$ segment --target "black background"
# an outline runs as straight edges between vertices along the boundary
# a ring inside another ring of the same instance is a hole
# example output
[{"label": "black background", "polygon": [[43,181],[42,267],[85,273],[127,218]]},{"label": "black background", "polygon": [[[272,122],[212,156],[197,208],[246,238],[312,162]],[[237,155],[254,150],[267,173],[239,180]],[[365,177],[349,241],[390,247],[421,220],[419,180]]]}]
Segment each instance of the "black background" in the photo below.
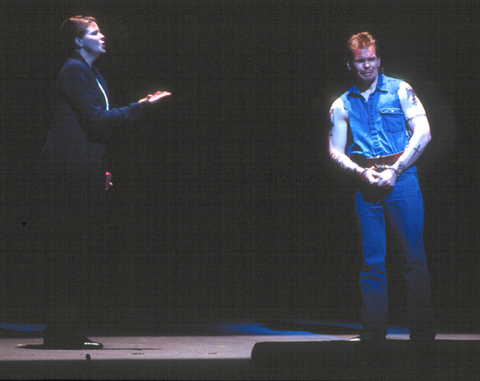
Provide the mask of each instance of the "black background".
[{"label": "black background", "polygon": [[[431,124],[433,140],[418,164],[425,203],[425,240],[439,322],[460,327],[474,326],[479,317],[477,174],[479,170],[478,155],[478,3],[474,1],[198,1],[175,0],[169,1],[18,1],[1,2],[2,53],[1,58],[1,191],[2,239],[0,295],[3,320],[38,321],[42,304],[43,261],[41,228],[34,208],[38,202],[35,167],[48,126],[53,84],[65,58],[58,48],[58,29],[64,18],[78,14],[95,16],[106,39],[108,53],[96,62],[108,84],[113,105],[122,106],[157,89],[174,93],[133,126],[121,129],[110,142],[108,157],[115,184],[109,195],[108,252],[100,257],[97,266],[103,285],[99,292],[105,319],[124,318],[153,320],[170,316],[210,317],[307,316],[323,319],[357,320],[359,304],[357,278],[360,255],[347,178],[330,163],[327,154],[328,109],[332,101],[349,87],[343,60],[343,46],[351,34],[367,30],[379,38],[385,74],[409,81],[425,105]],[[392,240],[388,265],[392,322],[403,322],[401,262]]]}]

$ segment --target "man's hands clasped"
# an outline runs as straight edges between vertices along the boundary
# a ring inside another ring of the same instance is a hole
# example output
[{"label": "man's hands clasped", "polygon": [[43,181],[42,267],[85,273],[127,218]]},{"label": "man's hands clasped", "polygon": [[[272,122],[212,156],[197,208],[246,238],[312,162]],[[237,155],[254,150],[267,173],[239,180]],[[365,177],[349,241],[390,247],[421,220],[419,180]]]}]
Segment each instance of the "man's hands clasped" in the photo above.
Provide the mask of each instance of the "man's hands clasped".
[{"label": "man's hands clasped", "polygon": [[400,173],[393,167],[387,167],[380,172],[375,169],[375,167],[370,168],[366,168],[357,172],[360,176],[362,180],[373,186],[376,186],[380,188],[393,188]]}]

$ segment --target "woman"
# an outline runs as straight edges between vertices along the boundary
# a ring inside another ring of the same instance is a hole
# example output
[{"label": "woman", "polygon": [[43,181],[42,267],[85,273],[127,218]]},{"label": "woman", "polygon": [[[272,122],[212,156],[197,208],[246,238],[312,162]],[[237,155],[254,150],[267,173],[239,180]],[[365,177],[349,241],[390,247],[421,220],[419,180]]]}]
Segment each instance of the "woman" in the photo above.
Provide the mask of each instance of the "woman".
[{"label": "woman", "polygon": [[44,340],[45,348],[84,348],[91,349],[102,348],[102,344],[91,341],[76,328],[79,322],[85,324],[92,320],[93,309],[90,302],[95,289],[94,267],[90,265],[101,238],[104,194],[109,185],[104,159],[105,143],[117,127],[137,120],[141,115],[143,108],[157,103],[161,98],[171,95],[167,92],[157,92],[125,107],[117,108],[110,107],[107,87],[103,77],[93,65],[95,60],[107,52],[104,37],[93,17],[74,16],[64,21],[61,30],[62,35],[71,46],[72,54],[60,71],[56,83],[56,98],[52,121],[41,155],[41,169],[44,181],[46,229],[47,275],[46,279],[47,323]]}]

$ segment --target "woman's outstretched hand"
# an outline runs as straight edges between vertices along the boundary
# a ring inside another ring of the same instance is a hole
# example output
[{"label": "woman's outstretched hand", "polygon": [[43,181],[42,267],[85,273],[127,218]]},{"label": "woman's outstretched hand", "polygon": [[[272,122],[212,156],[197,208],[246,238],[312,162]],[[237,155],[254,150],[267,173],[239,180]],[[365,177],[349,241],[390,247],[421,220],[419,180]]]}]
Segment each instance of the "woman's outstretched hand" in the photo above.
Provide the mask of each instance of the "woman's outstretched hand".
[{"label": "woman's outstretched hand", "polygon": [[144,98],[141,99],[137,102],[145,106],[149,106],[155,104],[161,99],[165,97],[169,96],[172,94],[170,92],[162,91],[157,91],[157,92],[153,94],[149,94]]}]

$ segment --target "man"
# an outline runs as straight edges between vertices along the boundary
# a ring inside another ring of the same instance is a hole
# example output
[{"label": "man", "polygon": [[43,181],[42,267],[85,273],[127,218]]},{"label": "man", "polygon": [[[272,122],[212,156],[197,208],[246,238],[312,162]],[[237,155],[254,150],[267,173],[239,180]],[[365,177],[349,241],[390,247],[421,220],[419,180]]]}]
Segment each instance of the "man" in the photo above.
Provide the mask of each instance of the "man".
[{"label": "man", "polygon": [[435,339],[429,275],[426,263],[422,234],[423,230],[423,202],[414,164],[431,139],[429,123],[423,106],[410,85],[401,80],[390,78],[380,73],[381,62],[377,54],[376,41],[370,33],[364,32],[352,36],[347,43],[347,67],[354,77],[354,86],[334,102],[330,110],[331,128],[329,142],[329,154],[338,166],[356,178],[355,206],[360,229],[363,249],[363,268],[360,273],[360,286],[363,298],[362,311],[363,333],[355,340],[366,341],[385,340],[387,333],[387,312],[388,308],[386,272],[385,268],[386,244],[385,219],[389,222],[400,241],[404,259],[403,273],[406,283],[407,315],[411,340],[426,341]]}]

